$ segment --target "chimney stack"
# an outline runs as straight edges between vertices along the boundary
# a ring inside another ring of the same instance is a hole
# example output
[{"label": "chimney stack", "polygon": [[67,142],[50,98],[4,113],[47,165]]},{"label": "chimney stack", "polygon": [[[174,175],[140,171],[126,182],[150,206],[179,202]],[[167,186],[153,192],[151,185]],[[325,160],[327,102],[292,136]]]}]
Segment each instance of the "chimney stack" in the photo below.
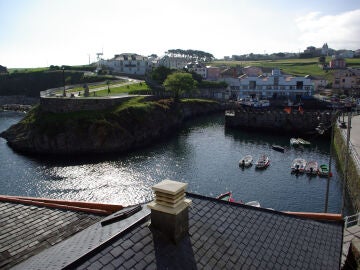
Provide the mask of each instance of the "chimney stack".
[{"label": "chimney stack", "polygon": [[191,203],[191,200],[185,198],[185,191],[188,185],[187,183],[178,182],[170,180],[165,180],[153,186],[152,188],[155,193],[155,200],[149,203],[148,206],[151,210],[151,226],[158,230],[176,244],[185,236],[188,234],[189,221],[188,220],[188,208]]}]

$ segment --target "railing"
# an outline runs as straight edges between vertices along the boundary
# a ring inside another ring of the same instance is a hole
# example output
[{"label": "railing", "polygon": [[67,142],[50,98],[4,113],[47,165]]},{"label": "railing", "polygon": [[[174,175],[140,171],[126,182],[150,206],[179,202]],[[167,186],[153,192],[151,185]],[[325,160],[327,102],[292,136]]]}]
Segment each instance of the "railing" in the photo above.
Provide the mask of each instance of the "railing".
[{"label": "railing", "polygon": [[349,216],[346,216],[344,219],[345,223],[344,225],[345,229],[349,227],[359,225],[360,221],[360,213],[357,213],[357,214]]},{"label": "railing", "polygon": [[[349,153],[351,157],[352,155],[353,160],[358,171],[360,172],[360,155],[357,151],[353,143],[350,140],[349,145]],[[346,129],[342,129],[341,132],[344,139],[346,139],[347,133],[346,135],[347,130]]]}]

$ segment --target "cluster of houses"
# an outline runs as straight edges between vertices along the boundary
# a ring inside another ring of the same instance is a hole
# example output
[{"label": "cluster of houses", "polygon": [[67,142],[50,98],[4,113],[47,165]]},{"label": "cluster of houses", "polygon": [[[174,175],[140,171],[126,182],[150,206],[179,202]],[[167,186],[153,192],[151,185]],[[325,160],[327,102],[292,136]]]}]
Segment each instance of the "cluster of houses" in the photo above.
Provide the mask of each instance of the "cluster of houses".
[{"label": "cluster of houses", "polygon": [[[225,67],[207,66],[200,62],[191,62],[188,58],[184,57],[166,55],[162,57],[152,56],[148,57],[136,54],[124,53],[113,56],[114,58],[107,60],[100,60],[100,65],[116,73],[129,75],[144,76],[156,67],[163,66],[172,69],[180,70],[187,69],[188,71],[198,73],[204,80],[213,81],[225,81],[228,86],[225,93],[218,95],[224,98],[231,98],[238,99],[248,97],[259,99],[277,98],[292,99],[297,99],[312,96],[314,91],[324,89],[329,83],[327,80],[310,76],[300,77],[285,75],[278,69],[266,70],[259,67]],[[335,72],[335,78],[333,82],[333,88],[342,89],[360,89],[360,70],[354,69],[340,69]],[[324,44],[323,53],[328,53]]]}]

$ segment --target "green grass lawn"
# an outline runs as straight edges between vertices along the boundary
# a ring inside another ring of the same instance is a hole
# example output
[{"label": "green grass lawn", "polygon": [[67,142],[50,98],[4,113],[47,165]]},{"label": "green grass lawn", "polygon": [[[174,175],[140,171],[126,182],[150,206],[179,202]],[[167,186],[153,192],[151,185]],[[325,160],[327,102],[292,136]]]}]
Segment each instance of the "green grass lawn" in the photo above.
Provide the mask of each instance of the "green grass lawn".
[{"label": "green grass lawn", "polygon": [[[110,95],[114,95],[119,94],[132,92],[143,91],[149,91],[151,90],[149,86],[145,83],[143,82],[141,83],[132,84],[128,85],[124,85],[119,87],[114,87],[113,89],[110,85]],[[107,89],[105,89],[96,92],[96,96],[107,96],[109,95]]]}]

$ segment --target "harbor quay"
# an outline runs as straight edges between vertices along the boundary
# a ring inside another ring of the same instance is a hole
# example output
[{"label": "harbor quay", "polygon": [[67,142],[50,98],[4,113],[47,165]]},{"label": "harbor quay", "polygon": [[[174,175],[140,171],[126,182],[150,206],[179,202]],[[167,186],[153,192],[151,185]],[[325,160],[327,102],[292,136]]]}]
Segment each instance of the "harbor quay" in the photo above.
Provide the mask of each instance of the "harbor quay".
[{"label": "harbor quay", "polygon": [[326,111],[312,110],[300,111],[296,110],[290,111],[285,111],[281,109],[271,108],[263,108],[261,109],[245,107],[240,107],[225,113],[225,126],[233,128],[241,127],[239,128],[257,129],[281,132],[285,132],[304,135],[317,133],[319,125],[321,125],[326,128],[331,126],[331,123],[333,112],[325,110]]}]

